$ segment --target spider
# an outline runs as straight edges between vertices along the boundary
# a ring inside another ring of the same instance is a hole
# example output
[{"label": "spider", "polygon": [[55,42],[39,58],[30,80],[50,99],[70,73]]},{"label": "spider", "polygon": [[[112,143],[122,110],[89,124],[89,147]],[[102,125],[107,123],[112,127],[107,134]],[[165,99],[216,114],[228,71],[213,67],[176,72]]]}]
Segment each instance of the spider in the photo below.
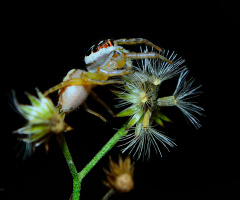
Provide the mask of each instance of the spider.
[{"label": "spider", "polygon": [[68,113],[72,111],[81,105],[83,105],[86,110],[87,111],[99,117],[103,120],[106,121],[101,115],[89,109],[85,102],[85,101],[89,94],[90,94],[100,103],[113,115],[113,113],[109,107],[100,99],[98,97],[91,89],[97,85],[118,84],[124,84],[124,82],[119,80],[109,79],[111,77],[126,75],[126,74],[133,73],[132,68],[132,60],[134,59],[157,58],[161,59],[172,64],[172,62],[163,56],[155,52],[143,52],[141,53],[131,52],[125,49],[121,45],[131,45],[144,43],[147,45],[151,46],[158,51],[160,52],[164,51],[161,48],[155,45],[151,42],[145,39],[141,38],[134,38],[130,39],[121,39],[113,40],[109,39],[99,42],[98,45],[94,45],[88,50],[89,54],[85,55],[85,60],[87,71],[82,70],[78,69],[71,69],[61,83],[47,90],[44,94],[46,96],[51,93],[59,90],[59,100],[58,104],[61,112]]}]

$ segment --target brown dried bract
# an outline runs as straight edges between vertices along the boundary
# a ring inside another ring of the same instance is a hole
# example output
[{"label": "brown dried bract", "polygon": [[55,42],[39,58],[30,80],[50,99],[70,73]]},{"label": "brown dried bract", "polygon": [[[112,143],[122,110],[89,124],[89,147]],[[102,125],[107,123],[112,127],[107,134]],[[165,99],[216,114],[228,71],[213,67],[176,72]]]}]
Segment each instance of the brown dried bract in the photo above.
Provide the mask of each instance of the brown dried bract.
[{"label": "brown dried bract", "polygon": [[131,161],[130,156],[126,157],[126,158],[124,161],[120,155],[118,164],[114,162],[113,161],[110,156],[109,171],[105,169],[104,170],[105,172],[107,177],[107,181],[104,181],[104,184],[110,188],[115,190],[119,192],[127,192],[131,191],[134,187],[133,173],[134,171],[134,164],[131,164]]}]

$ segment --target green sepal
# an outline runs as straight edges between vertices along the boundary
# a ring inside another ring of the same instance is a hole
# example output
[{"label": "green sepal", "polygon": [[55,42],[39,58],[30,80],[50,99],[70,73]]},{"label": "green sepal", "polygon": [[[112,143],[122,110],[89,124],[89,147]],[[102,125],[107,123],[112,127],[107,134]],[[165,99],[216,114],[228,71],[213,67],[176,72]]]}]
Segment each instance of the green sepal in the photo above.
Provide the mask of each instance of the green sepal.
[{"label": "green sepal", "polygon": [[129,107],[117,114],[116,117],[119,117],[130,116],[136,113],[137,111],[138,113],[139,108],[137,106],[133,105]]},{"label": "green sepal", "polygon": [[158,117],[154,117],[155,122],[161,126],[164,127],[163,121]]},{"label": "green sepal", "polygon": [[56,108],[52,101],[49,97],[44,96],[38,89],[37,87],[36,89],[37,93],[39,97],[41,103],[40,106],[42,110],[42,112],[46,113],[44,114],[50,113],[48,114],[52,113],[51,114],[56,112]]},{"label": "green sepal", "polygon": [[124,99],[124,100],[129,102],[134,103],[133,98],[133,96],[131,94],[122,92],[121,91],[111,90],[115,95],[122,99]]},{"label": "green sepal", "polygon": [[[14,133],[25,134],[33,134],[38,133],[42,131],[43,127],[41,124],[41,126],[37,125],[27,125],[23,127],[18,129],[15,131],[14,132]],[[44,128],[45,130],[45,127]]]},{"label": "green sepal", "polygon": [[[34,128],[36,132],[38,128],[39,130],[38,129],[39,133],[36,133],[31,136],[28,140],[31,142],[39,141],[45,137],[47,133],[48,135],[49,131],[49,127],[45,126],[47,125],[40,127],[42,126],[37,125],[39,126]],[[32,129],[33,131],[33,126]]]},{"label": "green sepal", "polygon": [[40,106],[40,102],[38,98],[28,93],[26,93],[26,94],[32,105],[32,106],[39,107]]},{"label": "green sepal", "polygon": [[130,127],[134,126],[139,120],[143,115],[144,111],[143,113],[143,110],[140,110],[140,111],[134,114],[128,123],[127,126]]},{"label": "green sepal", "polygon": [[157,112],[157,116],[163,120],[167,122],[172,122],[168,117],[161,112]]},{"label": "green sepal", "polygon": [[40,91],[38,88],[35,88],[38,95],[39,99],[46,98]]},{"label": "green sepal", "polygon": [[36,107],[28,105],[19,105],[20,110],[21,108],[22,113],[26,119],[30,120],[34,119],[37,115],[38,117],[38,111]]}]

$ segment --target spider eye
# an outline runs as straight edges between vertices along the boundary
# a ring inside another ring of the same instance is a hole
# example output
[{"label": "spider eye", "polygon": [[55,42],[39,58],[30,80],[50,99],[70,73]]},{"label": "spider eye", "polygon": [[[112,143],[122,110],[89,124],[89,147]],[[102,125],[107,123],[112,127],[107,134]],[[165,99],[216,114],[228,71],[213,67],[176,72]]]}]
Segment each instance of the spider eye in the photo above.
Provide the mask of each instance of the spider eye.
[{"label": "spider eye", "polygon": [[114,43],[112,39],[109,39],[105,42],[107,42],[108,46],[114,46]]},{"label": "spider eye", "polygon": [[92,49],[92,53],[94,53],[98,51],[99,51],[99,45],[94,45]]}]

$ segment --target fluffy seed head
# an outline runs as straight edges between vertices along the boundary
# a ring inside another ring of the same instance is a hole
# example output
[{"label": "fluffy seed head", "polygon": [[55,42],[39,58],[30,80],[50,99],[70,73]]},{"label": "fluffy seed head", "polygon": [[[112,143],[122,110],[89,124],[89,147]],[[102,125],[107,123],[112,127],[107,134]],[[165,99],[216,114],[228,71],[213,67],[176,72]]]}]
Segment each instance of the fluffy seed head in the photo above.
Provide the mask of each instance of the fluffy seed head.
[{"label": "fluffy seed head", "polygon": [[[177,58],[177,56],[174,52],[170,54],[168,50],[165,57],[173,62],[173,65],[159,59],[144,59],[138,62],[138,67],[134,67],[135,73],[124,76],[125,85],[121,87],[121,91],[114,91],[120,100],[118,107],[129,106],[115,116],[119,117],[130,116],[127,125],[128,135],[124,136],[121,140],[125,142],[122,146],[126,146],[122,151],[130,150],[134,156],[138,153],[138,158],[147,155],[150,157],[150,147],[153,146],[156,151],[161,155],[160,149],[158,145],[159,142],[168,149],[167,146],[172,147],[176,145],[172,140],[172,139],[165,135],[153,127],[155,122],[160,126],[164,126],[163,121],[172,122],[167,116],[162,113],[162,107],[171,106],[177,106],[187,117],[195,127],[199,128],[200,124],[194,114],[201,114],[202,108],[189,101],[191,97],[195,96],[198,92],[196,90],[200,87],[192,87],[193,80],[185,81],[185,77],[187,73],[187,68],[181,65],[185,62],[182,58]],[[157,98],[161,95],[160,92],[161,83],[172,78],[180,73],[180,77],[175,91],[173,96]],[[148,52],[147,48],[144,52]]]},{"label": "fluffy seed head", "polygon": [[163,121],[170,121],[166,116],[162,114],[157,104],[157,98],[159,87],[146,80],[150,77],[150,75],[139,71],[140,72],[123,77],[126,83],[122,91],[113,91],[119,98],[121,102],[118,106],[131,105],[116,115],[118,117],[130,116],[127,126],[129,130],[129,134],[120,139],[125,142],[123,145],[124,147],[123,152],[127,150],[131,152],[135,150],[134,156],[138,154],[138,160],[143,154],[143,158],[146,154],[150,159],[150,150],[152,145],[158,154],[162,155],[160,149],[158,146],[158,141],[163,144],[166,148],[168,144],[172,148],[175,144],[171,139],[163,134],[152,127],[152,123],[155,121],[159,125],[163,126]]}]

